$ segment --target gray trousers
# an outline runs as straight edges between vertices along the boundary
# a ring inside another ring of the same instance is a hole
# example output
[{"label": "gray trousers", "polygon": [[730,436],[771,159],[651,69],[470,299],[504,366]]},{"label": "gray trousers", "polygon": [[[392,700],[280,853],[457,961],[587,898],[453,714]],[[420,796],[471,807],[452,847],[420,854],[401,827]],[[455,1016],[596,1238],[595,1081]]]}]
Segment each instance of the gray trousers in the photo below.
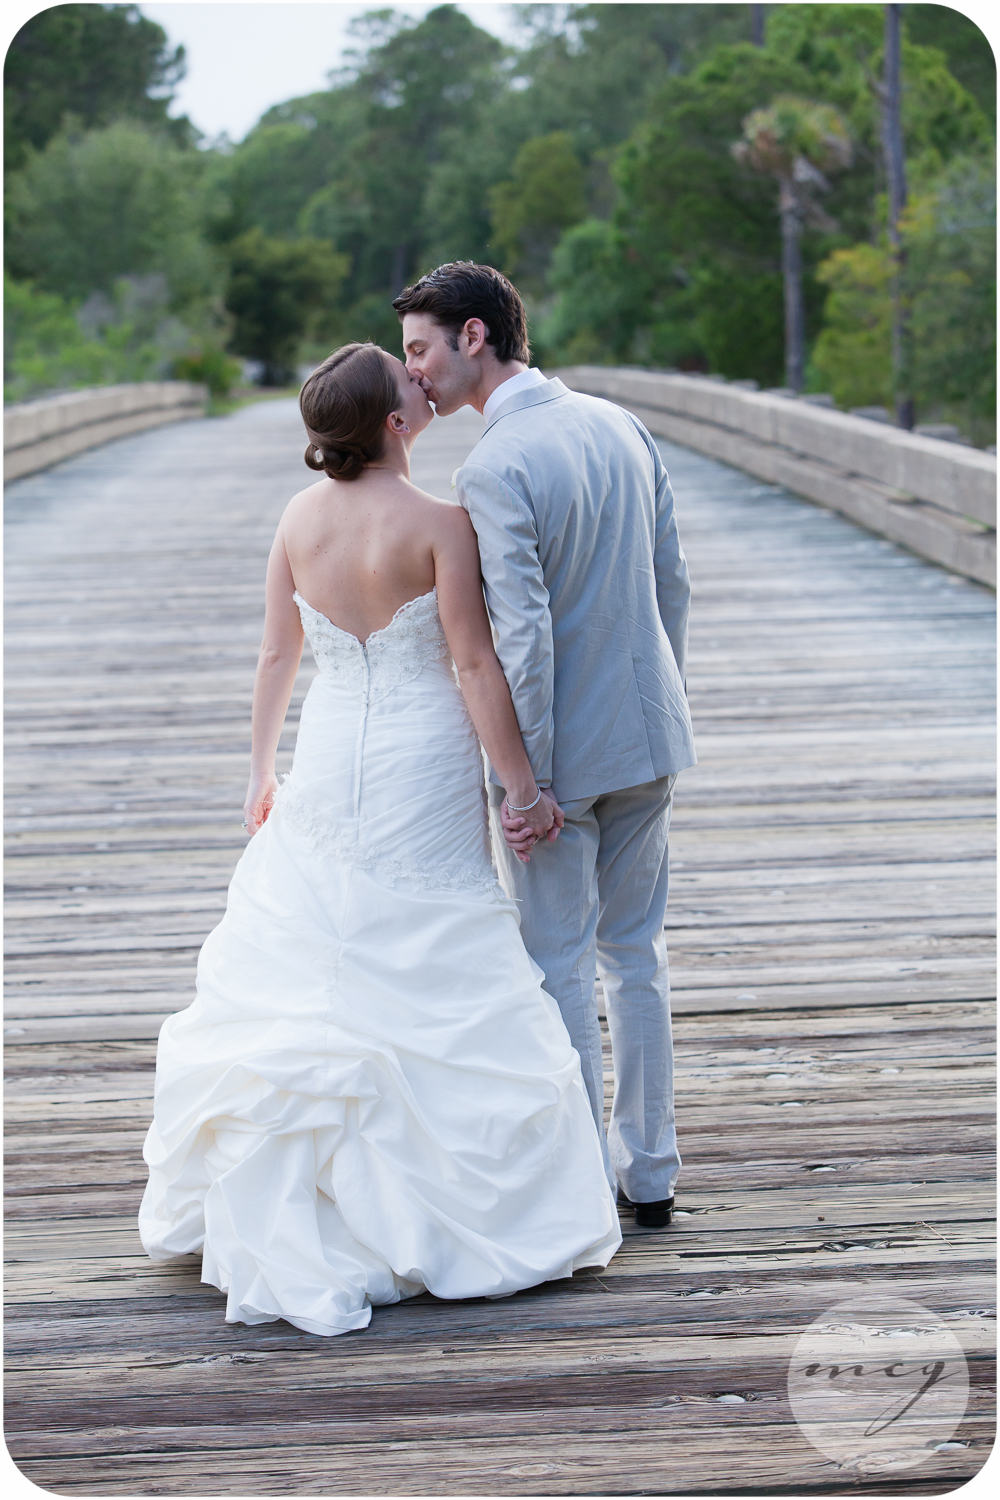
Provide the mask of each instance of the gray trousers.
[{"label": "gray trousers", "polygon": [[[499,813],[504,790],[489,784],[491,831],[502,886],[519,904],[522,937],[528,952],[545,974],[545,987],[558,1004],[580,1062],[604,1149],[609,1180],[634,1201],[651,1202],[670,1198],[679,1169],[673,1098],[673,1056],[666,943],[663,928],[668,889],[668,834],[674,776],[643,785],[562,804],[567,820],[555,843],[536,843],[528,866],[521,863],[504,842]],[[597,972],[603,980],[614,1067],[614,1095],[607,1141],[604,1137],[604,1088],[600,1025],[595,990]]]}]

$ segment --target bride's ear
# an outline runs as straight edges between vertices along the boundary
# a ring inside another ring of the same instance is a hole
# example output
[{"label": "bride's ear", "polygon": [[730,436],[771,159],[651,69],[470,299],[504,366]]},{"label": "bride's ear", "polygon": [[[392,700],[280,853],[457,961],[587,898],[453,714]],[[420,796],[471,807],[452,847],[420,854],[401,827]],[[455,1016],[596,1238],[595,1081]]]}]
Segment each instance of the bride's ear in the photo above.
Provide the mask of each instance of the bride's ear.
[{"label": "bride's ear", "polygon": [[401,435],[409,433],[410,429],[406,422],[404,417],[398,412],[391,412],[387,419],[387,423],[391,432],[395,435]]}]

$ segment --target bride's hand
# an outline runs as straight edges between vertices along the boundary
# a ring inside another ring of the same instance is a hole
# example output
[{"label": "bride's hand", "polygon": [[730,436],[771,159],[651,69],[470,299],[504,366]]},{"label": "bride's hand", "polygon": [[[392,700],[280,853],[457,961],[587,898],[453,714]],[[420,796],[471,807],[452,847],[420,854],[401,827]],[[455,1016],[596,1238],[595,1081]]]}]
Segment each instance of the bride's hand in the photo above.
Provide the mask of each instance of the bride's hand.
[{"label": "bride's hand", "polygon": [[278,783],[273,772],[252,773],[244,805],[244,816],[247,829],[251,836],[257,833],[267,818],[273,805]]},{"label": "bride's hand", "polygon": [[530,862],[530,852],[536,842],[543,838],[551,842],[555,840],[565,821],[564,813],[548,789],[543,789],[539,801],[534,808],[521,812],[512,812],[505,798],[501,806],[501,820],[505,841],[522,863]]}]

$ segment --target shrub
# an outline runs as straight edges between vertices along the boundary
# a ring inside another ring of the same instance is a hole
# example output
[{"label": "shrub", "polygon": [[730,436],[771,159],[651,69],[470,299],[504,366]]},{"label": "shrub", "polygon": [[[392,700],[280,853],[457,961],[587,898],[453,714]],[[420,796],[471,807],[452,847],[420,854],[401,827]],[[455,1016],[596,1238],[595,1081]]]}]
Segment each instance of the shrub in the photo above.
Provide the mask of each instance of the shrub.
[{"label": "shrub", "polygon": [[96,292],[81,305],[5,275],[4,292],[5,311],[4,388],[6,401],[22,401],[55,391],[103,384],[169,378],[194,339],[190,330],[167,310],[165,280],[157,276],[120,278],[109,295]]},{"label": "shrub", "polygon": [[817,279],[829,288],[824,314],[824,326],[816,342],[811,359],[809,385],[829,392],[841,408],[866,405],[892,405],[891,333],[892,313],[890,292],[891,262],[886,247],[860,244],[833,252],[817,270]]},{"label": "shrub", "polygon": [[220,348],[204,347],[189,352],[175,360],[171,372],[174,378],[206,385],[214,398],[224,399],[240,378],[241,370],[239,362],[229,357]]}]

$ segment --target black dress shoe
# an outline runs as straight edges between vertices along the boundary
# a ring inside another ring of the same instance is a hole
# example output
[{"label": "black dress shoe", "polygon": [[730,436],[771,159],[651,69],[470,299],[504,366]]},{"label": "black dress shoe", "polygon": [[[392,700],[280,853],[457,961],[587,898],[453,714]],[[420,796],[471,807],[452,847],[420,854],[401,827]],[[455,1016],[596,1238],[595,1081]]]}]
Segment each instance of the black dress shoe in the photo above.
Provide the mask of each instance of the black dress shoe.
[{"label": "black dress shoe", "polygon": [[634,1205],[635,1211],[636,1224],[641,1227],[652,1228],[662,1228],[670,1225],[673,1217],[674,1201],[673,1196],[668,1199],[649,1203],[638,1203]]},{"label": "black dress shoe", "polygon": [[651,1228],[662,1228],[670,1225],[673,1217],[674,1197],[649,1203],[632,1203],[619,1187],[617,1197],[618,1207],[634,1209],[637,1226]]}]

